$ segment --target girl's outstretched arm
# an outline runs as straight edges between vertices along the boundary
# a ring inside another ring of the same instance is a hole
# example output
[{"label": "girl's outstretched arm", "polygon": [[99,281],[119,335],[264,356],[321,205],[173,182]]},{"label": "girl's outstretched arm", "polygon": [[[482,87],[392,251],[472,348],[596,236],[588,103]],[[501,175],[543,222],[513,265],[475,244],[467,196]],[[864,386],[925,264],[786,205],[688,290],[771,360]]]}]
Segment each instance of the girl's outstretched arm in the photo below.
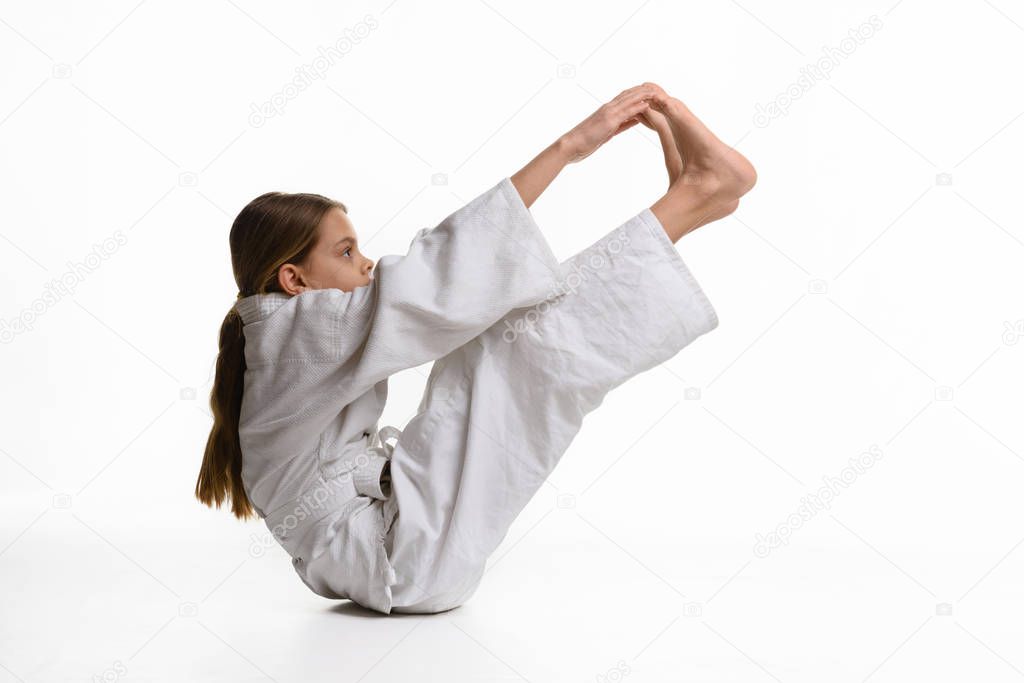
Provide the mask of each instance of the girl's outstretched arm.
[{"label": "girl's outstretched arm", "polygon": [[520,170],[510,177],[526,208],[530,207],[539,196],[567,164],[571,162],[571,154],[567,138],[563,135],[550,145]]},{"label": "girl's outstretched arm", "polygon": [[624,91],[612,100],[604,104],[570,131],[561,136],[510,178],[527,208],[533,203],[567,164],[581,161],[614,136],[639,122],[638,115],[647,110],[649,98],[655,94],[657,86],[648,82]]}]

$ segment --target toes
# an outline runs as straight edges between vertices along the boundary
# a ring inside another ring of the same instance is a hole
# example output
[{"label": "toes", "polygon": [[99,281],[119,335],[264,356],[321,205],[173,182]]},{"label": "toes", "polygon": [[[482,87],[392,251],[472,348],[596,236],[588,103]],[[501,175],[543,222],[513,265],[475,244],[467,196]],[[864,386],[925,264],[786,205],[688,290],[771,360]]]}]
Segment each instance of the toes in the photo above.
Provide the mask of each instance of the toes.
[{"label": "toes", "polygon": [[657,109],[664,111],[670,107],[672,99],[663,88],[656,84],[651,82],[646,82],[642,85],[649,93],[649,97],[653,103],[655,103]]},{"label": "toes", "polygon": [[644,82],[642,86],[649,88],[656,94],[660,97],[664,98],[668,98],[667,93],[658,84],[651,82]]}]

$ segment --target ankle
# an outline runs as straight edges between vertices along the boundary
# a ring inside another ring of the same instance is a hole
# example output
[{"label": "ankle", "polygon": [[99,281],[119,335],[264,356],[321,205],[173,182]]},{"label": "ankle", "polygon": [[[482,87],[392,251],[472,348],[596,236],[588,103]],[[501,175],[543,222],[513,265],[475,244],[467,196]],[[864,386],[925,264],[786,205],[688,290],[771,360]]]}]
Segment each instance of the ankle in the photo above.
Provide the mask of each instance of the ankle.
[{"label": "ankle", "polygon": [[711,205],[733,197],[726,197],[727,189],[721,178],[707,170],[697,170],[691,169],[683,172],[671,183],[668,193],[679,195],[687,204],[698,208],[704,205]]},{"label": "ankle", "polygon": [[651,206],[651,210],[663,226],[671,241],[675,242],[687,233],[708,222],[710,217],[723,202],[712,199],[705,195],[706,186],[685,184],[681,179],[673,183],[665,194]]}]

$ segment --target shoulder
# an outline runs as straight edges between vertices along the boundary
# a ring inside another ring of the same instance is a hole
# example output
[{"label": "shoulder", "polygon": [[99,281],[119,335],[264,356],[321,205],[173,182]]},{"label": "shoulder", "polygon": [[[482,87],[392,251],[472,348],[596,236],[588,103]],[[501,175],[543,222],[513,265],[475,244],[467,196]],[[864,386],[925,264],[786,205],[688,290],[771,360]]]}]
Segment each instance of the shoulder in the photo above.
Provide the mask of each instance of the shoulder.
[{"label": "shoulder", "polygon": [[252,368],[291,361],[320,362],[331,362],[339,360],[340,346],[339,342],[340,330],[339,319],[344,318],[354,296],[362,295],[333,288],[304,291],[281,301],[279,306],[260,320],[244,326],[246,341],[245,352],[247,366]]}]

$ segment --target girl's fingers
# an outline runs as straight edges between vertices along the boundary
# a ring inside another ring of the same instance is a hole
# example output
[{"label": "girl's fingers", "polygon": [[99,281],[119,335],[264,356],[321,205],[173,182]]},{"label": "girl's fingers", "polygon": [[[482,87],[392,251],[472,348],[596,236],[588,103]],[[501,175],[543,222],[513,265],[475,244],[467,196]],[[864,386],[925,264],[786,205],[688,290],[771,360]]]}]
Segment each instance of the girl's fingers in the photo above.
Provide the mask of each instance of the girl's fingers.
[{"label": "girl's fingers", "polygon": [[616,104],[620,102],[625,98],[633,94],[639,89],[644,87],[643,85],[639,85],[628,89],[624,90],[611,100],[609,104]]},{"label": "girl's fingers", "polygon": [[641,100],[650,99],[656,94],[654,90],[646,86],[640,86],[612,104],[612,108],[627,107],[636,102]]},{"label": "girl's fingers", "polygon": [[667,102],[669,96],[665,90],[656,84],[648,82],[644,84],[650,88],[652,92],[651,99],[657,102],[662,103]]},{"label": "girl's fingers", "polygon": [[654,103],[656,109],[662,109],[666,107],[670,98],[666,91],[657,84],[649,82],[645,82],[639,86],[636,86],[625,91],[612,101],[616,106],[627,104],[639,97],[650,100]]},{"label": "girl's fingers", "polygon": [[617,128],[611,135],[614,136],[632,127],[641,122],[643,114],[647,107],[647,102],[641,102],[634,106],[634,111],[626,115],[627,117],[620,122]]},{"label": "girl's fingers", "polygon": [[622,123],[619,127],[613,134],[613,136],[618,134],[632,127],[640,122],[638,118],[634,118],[626,121]]},{"label": "girl's fingers", "polygon": [[647,108],[649,104],[645,101],[641,100],[635,103],[631,106],[616,113],[611,120],[611,124],[615,126],[615,130],[612,134],[613,136],[640,122],[639,117]]},{"label": "girl's fingers", "polygon": [[620,120],[635,116],[641,112],[646,111],[650,105],[649,101],[641,98],[630,104],[623,107],[617,114]]},{"label": "girl's fingers", "polygon": [[657,88],[653,84],[645,83],[623,91],[609,102],[610,107],[614,107],[625,104],[638,98],[649,97],[653,96],[656,92]]},{"label": "girl's fingers", "polygon": [[648,110],[651,104],[645,93],[641,92],[626,100],[610,110],[610,115],[613,120],[620,121],[635,115],[640,112]]},{"label": "girl's fingers", "polygon": [[664,110],[668,107],[669,95],[659,88],[654,91],[651,97],[652,106],[657,110]]}]

